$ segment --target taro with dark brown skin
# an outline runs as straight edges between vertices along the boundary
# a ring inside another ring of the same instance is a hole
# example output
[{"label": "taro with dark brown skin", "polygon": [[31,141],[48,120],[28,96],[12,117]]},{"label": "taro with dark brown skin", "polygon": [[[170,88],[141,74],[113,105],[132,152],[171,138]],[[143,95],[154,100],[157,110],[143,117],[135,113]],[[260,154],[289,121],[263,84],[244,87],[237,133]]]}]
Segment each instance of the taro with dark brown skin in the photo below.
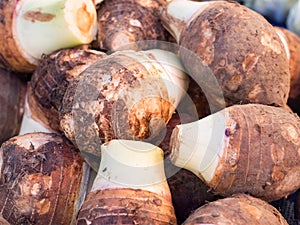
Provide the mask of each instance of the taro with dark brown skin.
[{"label": "taro with dark brown skin", "polygon": [[87,191],[87,187],[89,176],[89,168],[85,163],[79,152],[65,137],[55,134],[37,133],[33,133],[14,137],[5,142],[0,149],[0,194],[0,209],[4,218],[11,224],[45,224],[58,225],[56,224],[68,225],[74,223],[78,212]]},{"label": "taro with dark brown skin", "polygon": [[85,45],[78,47],[59,50],[47,55],[44,55],[32,76],[28,88],[28,104],[33,117],[50,128],[55,131],[60,131],[59,116],[59,110],[62,104],[63,97],[68,86],[72,81],[78,78],[79,74],[85,70],[89,66],[96,62],[96,61],[105,57],[105,53],[98,51],[89,49],[87,45]]}]

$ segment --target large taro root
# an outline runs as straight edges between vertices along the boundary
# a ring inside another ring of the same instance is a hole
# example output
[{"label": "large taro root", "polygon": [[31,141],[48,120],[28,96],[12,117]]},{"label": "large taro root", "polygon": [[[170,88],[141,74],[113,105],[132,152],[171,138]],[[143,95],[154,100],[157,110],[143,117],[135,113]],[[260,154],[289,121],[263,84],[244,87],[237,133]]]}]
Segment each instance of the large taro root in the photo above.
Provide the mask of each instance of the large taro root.
[{"label": "large taro root", "polygon": [[217,193],[221,195],[226,196],[236,193],[244,192],[263,199],[267,201],[273,201],[289,195],[297,190],[300,186],[300,164],[299,149],[300,121],[299,117],[283,108],[258,104],[248,104],[244,105],[234,105],[195,122],[179,125],[174,129],[171,138],[171,153],[170,157],[172,161],[176,166],[185,168],[191,171],[200,178]]},{"label": "large taro root", "polygon": [[63,99],[63,103],[60,113],[60,125],[65,134],[81,151],[85,155],[92,167],[96,169],[99,165],[100,149],[100,145],[116,138],[120,139],[143,140],[148,142],[155,143],[161,138],[161,132],[165,127],[185,93],[189,80],[183,69],[179,59],[175,54],[164,50],[153,49],[145,51],[135,51],[129,50],[116,52],[100,60],[95,64],[86,69],[80,76],[69,85]]},{"label": "large taro root", "polygon": [[202,2],[173,0],[169,3],[162,12],[162,20],[164,25],[176,39],[178,44],[181,46],[180,52],[180,56],[186,69],[193,78],[201,87],[211,105],[215,107],[215,112],[227,106],[244,103],[259,103],[269,105],[284,106],[287,101],[290,85],[290,80],[289,65],[283,44],[272,25],[262,16],[250,9],[235,2],[223,1],[206,1]]}]

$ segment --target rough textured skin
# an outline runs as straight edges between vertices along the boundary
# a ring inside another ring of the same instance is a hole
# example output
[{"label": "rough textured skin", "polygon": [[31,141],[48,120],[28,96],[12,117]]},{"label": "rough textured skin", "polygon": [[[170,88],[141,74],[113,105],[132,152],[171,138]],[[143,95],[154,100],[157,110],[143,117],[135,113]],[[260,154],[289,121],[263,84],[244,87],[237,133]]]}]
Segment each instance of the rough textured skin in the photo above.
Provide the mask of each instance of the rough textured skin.
[{"label": "rough textured skin", "polygon": [[113,51],[119,50],[124,45],[134,44],[134,42],[146,40],[156,40],[167,41],[169,36],[168,34],[160,22],[157,12],[159,5],[156,0],[140,1],[142,0],[112,0],[108,1],[101,3],[97,11],[98,19],[98,26],[97,45],[102,49]]},{"label": "rough textured skin", "polygon": [[226,135],[229,142],[220,160],[213,179],[207,184],[211,187],[218,193],[225,196],[235,193],[244,192],[263,199],[270,202],[289,195],[297,190],[300,186],[300,149],[300,121],[299,117],[282,108],[255,104],[249,104],[247,105],[237,105],[227,108],[228,116],[226,119]]},{"label": "rough textured skin", "polygon": [[110,189],[96,192],[90,192],[79,213],[77,220],[77,225],[115,224],[132,224],[155,225],[169,225],[176,224],[176,219],[172,203],[168,200],[157,194],[148,191],[137,189]]},{"label": "rough textured skin", "polygon": [[116,138],[122,139],[150,141],[156,137],[164,127],[171,117],[174,111],[173,101],[169,98],[165,85],[161,79],[158,71],[154,69],[149,71],[143,65],[132,58],[120,53],[106,57],[98,62],[97,65],[90,67],[81,74],[79,79],[70,84],[64,96],[62,108],[60,112],[61,116],[60,124],[66,136],[82,151],[88,152],[96,156],[100,156],[100,144]]},{"label": "rough textured skin", "polygon": [[1,107],[0,120],[0,145],[9,138],[18,134],[22,120],[22,118],[24,111],[24,107],[26,88],[26,83],[19,79],[19,77],[13,72],[7,71],[1,68],[0,69],[0,82],[1,86],[0,91],[0,103]]},{"label": "rough textured skin", "polygon": [[51,128],[55,131],[60,131],[59,116],[59,109],[61,106],[63,97],[68,86],[71,82],[79,76],[79,74],[96,61],[106,56],[103,52],[91,50],[85,45],[80,47],[58,50],[48,55],[44,55],[32,76],[30,83],[29,81],[28,101],[33,117]]},{"label": "rough textured skin", "polygon": [[239,194],[224,199],[220,199],[216,201],[207,204],[201,207],[194,212],[183,224],[184,225],[209,224],[215,224],[238,225],[252,224],[259,225],[289,225],[277,209],[263,200],[256,198],[243,194]]},{"label": "rough textured skin", "polygon": [[[272,26],[259,14],[237,3],[222,1],[211,2],[200,14],[194,17],[182,31],[179,39],[179,44],[190,51],[182,49],[180,55],[184,65],[189,73],[194,77],[199,77],[206,85],[210,85],[209,76],[215,76],[223,92],[223,96],[221,96],[217,92],[215,98],[225,98],[226,106],[243,103],[258,103],[270,105],[282,106],[286,104],[288,96],[290,79],[288,60],[285,54],[283,45]],[[200,61],[210,69],[213,74],[199,74],[199,67],[195,64],[200,64]],[[173,23],[178,24],[178,21],[172,21],[172,18],[167,16],[164,20],[164,24]],[[180,22],[178,26],[183,26]]]},{"label": "rough textured skin", "polygon": [[1,157],[0,184],[0,209],[4,217],[11,225],[28,224],[37,224],[70,225],[70,221],[73,219],[73,215],[78,197],[82,176],[83,159],[77,150],[64,138],[55,134],[37,133],[33,133],[12,138],[3,144],[0,150]]},{"label": "rough textured skin", "polygon": [[300,37],[291,31],[281,27],[275,27],[275,29],[277,29],[283,33],[286,41],[287,41],[288,46],[290,54],[290,59],[289,61],[291,78],[290,87],[289,97],[288,100],[288,104],[294,112],[297,112],[300,116],[300,62],[300,54],[299,56],[300,48]]},{"label": "rough textured skin", "polygon": [[33,72],[36,66],[28,62],[24,57],[18,47],[18,45],[13,36],[13,27],[14,13],[16,6],[19,2],[19,0],[0,0],[0,67],[5,68],[24,73],[29,73]]}]

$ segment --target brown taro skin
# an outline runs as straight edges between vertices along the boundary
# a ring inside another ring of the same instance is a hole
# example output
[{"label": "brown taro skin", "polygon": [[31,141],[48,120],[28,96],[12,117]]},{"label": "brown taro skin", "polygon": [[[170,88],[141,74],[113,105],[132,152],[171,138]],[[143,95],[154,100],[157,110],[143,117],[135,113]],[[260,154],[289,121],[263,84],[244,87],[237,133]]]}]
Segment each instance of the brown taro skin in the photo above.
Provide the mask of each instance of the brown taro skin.
[{"label": "brown taro skin", "polygon": [[249,195],[243,194],[238,194],[222,199],[217,200],[209,203],[201,207],[191,214],[187,220],[182,224],[184,225],[211,224],[241,225],[249,224],[254,225],[288,225],[287,221],[284,218],[276,208],[261,199],[255,198]]},{"label": "brown taro skin", "polygon": [[79,189],[81,184],[82,176],[83,159],[80,154],[68,140],[62,136],[55,134],[37,132],[14,137],[3,144],[0,150],[1,157],[0,184],[0,210],[4,218],[11,224],[36,224],[69,225],[75,211],[75,205],[79,196]]},{"label": "brown taro skin", "polygon": [[29,73],[33,72],[36,66],[25,59],[22,53],[18,47],[18,45],[13,36],[13,20],[14,16],[13,15],[17,4],[19,4],[19,0],[1,0],[0,3],[0,67],[9,69],[23,73]]},{"label": "brown taro skin", "polygon": [[213,177],[208,183],[216,192],[224,196],[236,193],[245,192],[270,202],[288,196],[297,190],[300,186],[300,121],[299,117],[283,108],[258,104],[248,104],[246,105],[237,105],[228,108],[228,117],[226,120],[226,126],[225,135],[228,143],[220,160]]},{"label": "brown taro skin", "polygon": [[[197,77],[213,91],[216,91],[215,98],[224,98],[227,106],[244,103],[260,103],[260,104],[281,106],[285,105],[288,97],[290,80],[289,65],[283,44],[272,26],[262,16],[250,9],[237,3],[222,1],[214,1],[190,21],[183,29],[180,35],[179,44],[182,48],[180,55],[184,65],[193,78]],[[223,92],[223,96],[218,96],[220,95],[215,86],[210,87],[210,79],[206,76],[215,76]],[[201,74],[197,73],[200,61],[209,68],[212,74]]]},{"label": "brown taro skin", "polygon": [[0,68],[0,103],[1,107],[0,120],[0,145],[5,141],[10,138],[18,134],[21,124],[24,111],[24,107],[26,88],[26,83],[22,80],[20,78],[15,72],[10,71]]},{"label": "brown taro skin", "polygon": [[120,52],[120,53],[106,57],[93,66],[84,71],[78,80],[74,80],[69,86],[64,96],[62,107],[60,111],[60,124],[64,131],[65,135],[76,145],[80,148],[89,148],[85,151],[98,155],[94,150],[99,148],[99,143],[105,143],[115,138],[130,140],[142,140],[149,141],[154,140],[170,119],[174,111],[174,107],[168,95],[166,87],[160,76],[155,70],[149,72],[143,64]]},{"label": "brown taro skin", "polygon": [[113,189],[99,190],[95,192],[90,192],[81,208],[77,218],[77,225],[87,225],[110,224],[132,224],[155,225],[173,225],[177,224],[173,207],[170,201],[155,193],[140,189],[121,188],[119,189]]},{"label": "brown taro skin", "polygon": [[290,89],[288,101],[288,105],[290,106],[292,110],[300,115],[300,38],[298,35],[287,29],[282,27],[275,27],[278,31],[283,33],[284,38],[287,42],[290,55],[289,63],[290,69],[291,80],[290,83]]},{"label": "brown taro skin", "polygon": [[106,56],[106,54],[102,52],[89,49],[87,45],[83,45],[78,47],[73,48],[61,49],[47,55],[44,55],[41,60],[32,76],[28,86],[28,101],[33,117],[41,122],[55,131],[60,131],[59,116],[59,109],[61,106],[63,97],[68,86],[72,81],[78,77],[81,72],[98,60]]},{"label": "brown taro skin", "polygon": [[158,8],[159,6],[158,1],[154,0],[140,1],[142,0],[112,0],[108,1],[103,1],[100,5],[97,11],[98,19],[97,18],[98,30],[96,44],[98,48],[113,51],[119,50],[124,46],[131,46],[136,42],[146,40],[156,40],[167,41],[170,36],[160,22],[158,15]]}]

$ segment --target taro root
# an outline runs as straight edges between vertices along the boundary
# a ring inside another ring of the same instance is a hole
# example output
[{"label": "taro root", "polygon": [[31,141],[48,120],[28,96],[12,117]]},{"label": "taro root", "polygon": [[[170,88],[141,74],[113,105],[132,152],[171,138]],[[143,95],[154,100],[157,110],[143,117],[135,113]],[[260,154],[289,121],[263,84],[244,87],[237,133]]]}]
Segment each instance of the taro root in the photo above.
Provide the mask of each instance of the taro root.
[{"label": "taro root", "polygon": [[77,225],[100,224],[137,224],[168,225],[177,224],[171,198],[171,194],[167,183],[164,171],[163,155],[163,151],[154,145],[145,142],[129,140],[113,140],[101,146],[101,150],[102,156],[97,176],[89,193],[79,212],[77,220]]},{"label": "taro root", "polygon": [[159,1],[155,0],[149,0],[145,1],[141,0],[110,0],[108,1],[103,1],[98,8],[97,13],[98,17],[97,21],[98,25],[98,29],[97,40],[95,44],[98,48],[112,51],[121,50],[123,47],[127,49],[131,46],[135,45],[137,41],[150,40],[156,40],[167,41],[170,36],[169,34],[162,25],[159,19],[158,13],[158,9],[160,5]]},{"label": "taro root", "polygon": [[255,103],[270,105],[282,106],[286,104],[289,90],[290,78],[288,59],[286,55],[284,47],[272,25],[262,16],[250,9],[235,2],[219,1],[199,2],[184,0],[173,0],[166,6],[161,15],[163,24],[176,39],[178,43],[181,47],[180,54],[183,64],[189,73],[193,78],[201,87],[205,95],[209,95],[210,105],[216,105],[214,112],[223,108],[234,104]]},{"label": "taro root", "polygon": [[58,49],[71,47],[83,44],[88,44],[94,39],[97,29],[96,19],[97,15],[95,6],[92,0],[64,0],[60,1],[50,0],[46,1],[32,0],[24,0],[20,1],[14,0],[2,0],[0,4],[0,66],[8,68],[17,71],[27,73],[33,72],[43,54],[48,54]]},{"label": "taro root", "polygon": [[288,225],[287,221],[284,218],[276,208],[264,201],[258,198],[253,197],[249,195],[243,194],[238,194],[222,199],[217,200],[209,203],[201,207],[191,214],[187,220],[182,225],[211,224],[226,224],[243,225],[247,224],[264,225]]},{"label": "taro root", "polygon": [[4,143],[0,149],[0,209],[4,218],[11,224],[40,224],[67,225],[74,224],[78,212],[86,195],[89,176],[89,168],[82,158],[78,150],[64,137],[55,134],[37,133],[39,132],[13,137]]},{"label": "taro root", "polygon": [[138,52],[130,50],[117,52],[100,60],[80,74],[79,78],[73,81],[68,87],[63,99],[63,103],[60,112],[60,124],[64,133],[82,152],[87,157],[86,159],[93,168],[98,168],[100,152],[99,146],[104,143],[116,138],[134,140],[143,140],[149,142],[156,143],[161,137],[160,133],[170,119],[180,101],[185,94],[189,80],[187,76],[183,71],[182,65],[176,55],[167,51],[156,49]]},{"label": "taro root", "polygon": [[0,146],[5,141],[13,136],[17,135],[19,131],[21,125],[24,109],[25,96],[26,90],[26,86],[25,82],[19,79],[17,74],[13,72],[5,70],[0,67],[0,82],[1,86],[0,91],[0,103],[1,107],[0,120]]},{"label": "taro root", "polygon": [[299,189],[300,185],[300,160],[299,153],[300,143],[299,139],[300,131],[300,121],[299,117],[283,108],[258,104],[233,105],[232,106],[192,123],[177,125],[172,134],[171,139],[171,153],[170,158],[173,164],[191,171],[213,189],[214,193],[226,196],[236,193],[244,192],[263,199],[270,202],[289,195]]},{"label": "taro root", "polygon": [[278,34],[282,39],[282,40],[286,47],[289,60],[290,72],[291,78],[290,85],[290,89],[288,101],[288,104],[293,111],[299,114],[300,114],[300,54],[299,56],[300,48],[300,37],[291,31],[285,28],[281,27],[275,27],[276,30]]},{"label": "taro root", "polygon": [[[106,56],[103,52],[92,50],[85,45],[79,47],[59,50],[47,55],[44,55],[32,76],[28,88],[28,110],[31,111],[31,117],[45,126],[50,128],[54,131],[60,131],[59,116],[59,109],[61,106],[63,97],[68,86],[72,81],[78,77],[81,72],[98,60]],[[26,132],[30,132],[31,130],[30,124],[28,123]]]}]

